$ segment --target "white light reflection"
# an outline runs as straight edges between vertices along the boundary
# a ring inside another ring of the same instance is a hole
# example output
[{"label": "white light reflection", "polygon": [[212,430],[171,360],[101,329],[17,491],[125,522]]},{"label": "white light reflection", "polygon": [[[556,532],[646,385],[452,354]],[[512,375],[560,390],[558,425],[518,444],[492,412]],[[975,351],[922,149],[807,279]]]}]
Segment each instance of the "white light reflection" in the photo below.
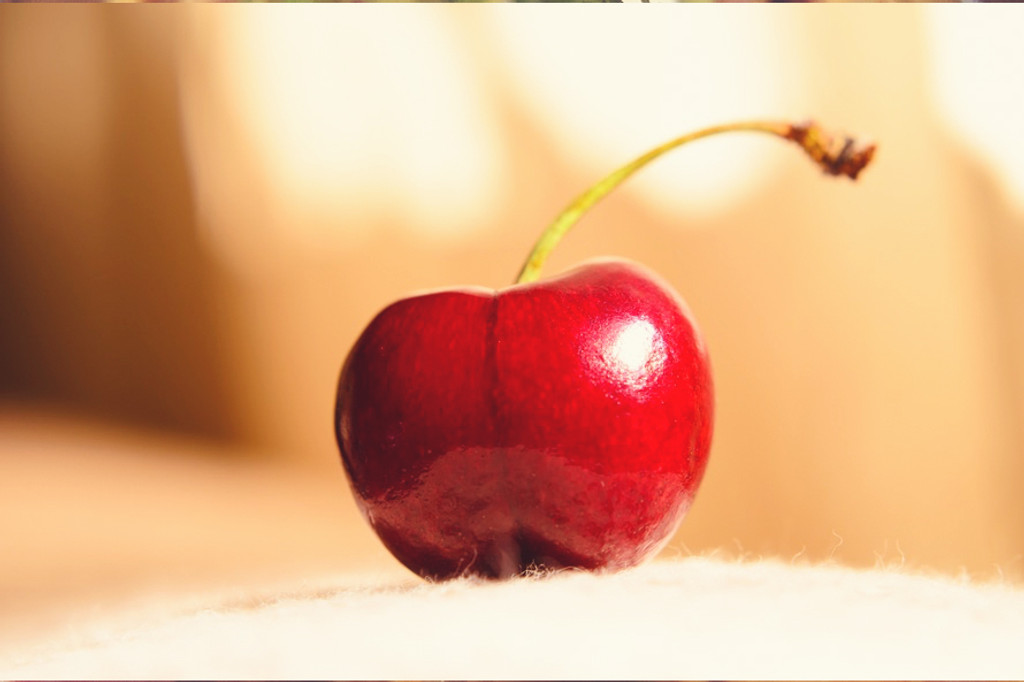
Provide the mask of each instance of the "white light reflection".
[{"label": "white light reflection", "polygon": [[641,390],[650,384],[666,361],[667,356],[664,342],[659,332],[650,321],[640,318],[627,320],[624,324],[613,329],[613,337],[609,343],[603,345],[600,360],[602,373],[617,383],[625,385],[635,390]]}]

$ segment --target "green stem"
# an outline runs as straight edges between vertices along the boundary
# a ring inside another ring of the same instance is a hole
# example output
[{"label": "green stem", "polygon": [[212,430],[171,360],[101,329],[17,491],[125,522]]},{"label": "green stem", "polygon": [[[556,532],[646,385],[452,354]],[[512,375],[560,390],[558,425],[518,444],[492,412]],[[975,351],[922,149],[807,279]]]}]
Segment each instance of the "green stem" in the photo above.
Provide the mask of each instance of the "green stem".
[{"label": "green stem", "polygon": [[651,150],[610,174],[577,197],[547,228],[535,244],[516,281],[519,285],[539,279],[541,269],[550,253],[574,224],[593,206],[637,171],[665,153],[695,140],[727,132],[754,132],[765,133],[796,142],[828,173],[835,175],[843,174],[853,179],[872,157],[875,150],[874,144],[860,146],[852,138],[834,139],[813,122],[802,124],[767,121],[746,121],[712,126],[680,136]]}]

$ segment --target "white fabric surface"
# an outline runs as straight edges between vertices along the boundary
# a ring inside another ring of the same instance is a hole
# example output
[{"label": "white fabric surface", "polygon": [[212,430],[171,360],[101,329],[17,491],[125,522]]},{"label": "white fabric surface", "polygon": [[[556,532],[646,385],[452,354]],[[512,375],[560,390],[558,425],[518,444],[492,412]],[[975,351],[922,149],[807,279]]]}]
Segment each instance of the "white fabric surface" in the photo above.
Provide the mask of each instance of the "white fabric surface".
[{"label": "white fabric surface", "polygon": [[500,583],[466,581],[313,590],[240,605],[237,601],[182,613],[172,605],[121,631],[103,619],[77,624],[74,638],[53,639],[0,663],[2,678],[361,678],[365,679],[698,678],[1024,678],[1024,590],[1007,585],[983,584],[883,570],[861,571],[833,566],[790,565],[779,562],[734,563],[698,557],[658,562],[612,576],[572,573]]}]

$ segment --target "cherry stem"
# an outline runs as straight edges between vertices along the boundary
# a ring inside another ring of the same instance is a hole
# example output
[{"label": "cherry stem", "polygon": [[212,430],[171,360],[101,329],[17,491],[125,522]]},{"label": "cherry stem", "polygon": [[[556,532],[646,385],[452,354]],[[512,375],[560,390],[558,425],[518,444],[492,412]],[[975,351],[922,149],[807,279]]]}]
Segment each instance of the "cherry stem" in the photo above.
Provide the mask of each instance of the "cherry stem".
[{"label": "cherry stem", "polygon": [[727,132],[753,132],[766,133],[797,143],[826,174],[843,175],[855,180],[861,170],[870,162],[876,149],[874,143],[861,143],[848,136],[834,137],[813,121],[797,124],[767,121],[746,121],[712,126],[678,137],[651,150],[610,174],[577,197],[547,228],[536,242],[515,283],[529,283],[538,279],[542,268],[550,253],[574,224],[593,206],[638,170],[667,152],[695,140]]}]

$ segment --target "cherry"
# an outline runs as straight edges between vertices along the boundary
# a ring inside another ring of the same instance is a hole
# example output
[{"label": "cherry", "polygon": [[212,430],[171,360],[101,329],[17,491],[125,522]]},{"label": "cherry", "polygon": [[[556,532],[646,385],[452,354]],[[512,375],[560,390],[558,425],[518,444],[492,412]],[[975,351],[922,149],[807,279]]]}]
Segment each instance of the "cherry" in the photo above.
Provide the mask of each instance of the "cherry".
[{"label": "cherry", "polygon": [[832,137],[814,124],[751,122],[716,126],[679,137],[637,158],[580,195],[543,233],[513,286],[496,291],[480,288],[449,289],[405,298],[389,305],[373,319],[348,354],[338,383],[335,428],[344,466],[360,509],[388,549],[407,567],[429,580],[469,575],[506,578],[532,570],[570,568],[613,571],[634,565],[653,555],[667,542],[692,503],[706,467],[712,435],[714,407],[712,373],[704,338],[683,299],[665,282],[641,265],[618,259],[589,262],[557,277],[539,280],[539,271],[551,250],[583,213],[641,167],[668,151],[696,139],[730,131],[766,132],[798,143],[827,173],[855,178],[872,157],[875,147]]}]

